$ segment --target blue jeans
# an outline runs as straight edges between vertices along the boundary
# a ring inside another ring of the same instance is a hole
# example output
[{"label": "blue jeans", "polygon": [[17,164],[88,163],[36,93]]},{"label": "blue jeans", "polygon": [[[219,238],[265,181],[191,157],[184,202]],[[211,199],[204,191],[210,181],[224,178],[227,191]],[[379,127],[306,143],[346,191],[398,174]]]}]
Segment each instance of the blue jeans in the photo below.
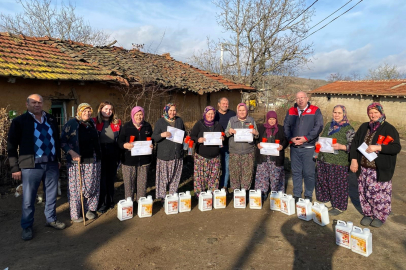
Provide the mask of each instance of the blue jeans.
[{"label": "blue jeans", "polygon": [[219,188],[226,187],[227,189],[229,177],[229,149],[228,145],[221,148],[220,147],[221,160],[222,172],[220,180],[220,183]]},{"label": "blue jeans", "polygon": [[303,178],[305,190],[304,195],[306,197],[312,197],[315,185],[315,161],[313,158],[314,148],[298,148],[290,147],[291,162],[291,166],[293,185],[293,195],[296,197],[302,197],[303,187],[302,189]]},{"label": "blue jeans", "polygon": [[37,192],[41,181],[44,181],[44,193],[46,197],[45,207],[44,211],[47,222],[52,222],[56,220],[56,204],[58,184],[59,174],[59,166],[57,162],[49,162],[47,163],[39,163],[35,164],[35,168],[29,169],[22,169],[23,196],[21,226],[24,229],[32,226],[34,222],[35,203]]}]

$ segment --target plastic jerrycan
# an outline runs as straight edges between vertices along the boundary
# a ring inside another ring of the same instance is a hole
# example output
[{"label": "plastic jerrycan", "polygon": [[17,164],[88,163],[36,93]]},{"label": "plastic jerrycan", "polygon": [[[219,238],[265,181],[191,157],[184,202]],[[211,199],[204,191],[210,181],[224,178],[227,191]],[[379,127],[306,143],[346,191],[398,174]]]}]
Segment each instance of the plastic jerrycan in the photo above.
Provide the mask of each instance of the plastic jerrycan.
[{"label": "plastic jerrycan", "polygon": [[121,221],[133,218],[133,202],[131,197],[129,197],[125,200],[121,200],[118,202],[117,213],[117,218]]},{"label": "plastic jerrycan", "polygon": [[354,226],[353,225],[353,229],[351,233],[351,250],[356,253],[360,254],[366,257],[368,257],[372,252],[372,234],[368,228],[361,229],[360,227]]},{"label": "plastic jerrycan", "polygon": [[215,190],[213,193],[213,206],[215,209],[219,209],[226,208],[226,193],[224,188],[220,190]]},{"label": "plastic jerrycan", "polygon": [[287,215],[291,215],[295,214],[295,201],[292,195],[283,194],[280,200],[281,200],[281,212]]},{"label": "plastic jerrycan", "polygon": [[270,196],[270,209],[276,211],[280,211],[281,206],[280,201],[281,196],[282,198],[283,192],[281,191],[277,192],[275,191],[271,191]]},{"label": "plastic jerrycan", "polygon": [[234,208],[246,208],[246,191],[243,187],[243,189],[235,189],[234,192]]},{"label": "plastic jerrycan", "polygon": [[138,202],[138,211],[137,213],[140,218],[149,217],[151,217],[152,216],[153,200],[151,195],[146,196],[148,197],[141,197]]},{"label": "plastic jerrycan", "polygon": [[250,209],[262,209],[262,205],[261,190],[259,189],[255,190],[249,190],[249,205]]},{"label": "plastic jerrycan", "polygon": [[178,194],[176,193],[172,194],[170,194],[166,195],[165,200],[165,213],[168,215],[173,214],[177,214],[178,212]]},{"label": "plastic jerrycan", "polygon": [[343,247],[350,249],[351,249],[350,240],[350,238],[353,226],[353,222],[346,222],[339,220],[338,219],[335,228],[336,244]]},{"label": "plastic jerrycan", "polygon": [[296,207],[297,217],[300,219],[307,221],[309,221],[313,219],[312,204],[309,199],[307,199],[299,198],[298,202],[296,203]]},{"label": "plastic jerrycan", "polygon": [[313,206],[312,207],[313,217],[313,221],[318,224],[322,226],[329,224],[329,218],[327,206],[326,208],[325,205],[321,203],[319,204],[318,202],[314,202]]},{"label": "plastic jerrycan", "polygon": [[213,198],[212,194],[210,190],[206,191],[208,192],[201,192],[199,196],[199,200],[198,209],[201,211],[208,211],[212,210]]},{"label": "plastic jerrycan", "polygon": [[186,191],[186,193],[183,192],[179,193],[179,212],[187,212],[191,211],[191,196],[190,191]]}]

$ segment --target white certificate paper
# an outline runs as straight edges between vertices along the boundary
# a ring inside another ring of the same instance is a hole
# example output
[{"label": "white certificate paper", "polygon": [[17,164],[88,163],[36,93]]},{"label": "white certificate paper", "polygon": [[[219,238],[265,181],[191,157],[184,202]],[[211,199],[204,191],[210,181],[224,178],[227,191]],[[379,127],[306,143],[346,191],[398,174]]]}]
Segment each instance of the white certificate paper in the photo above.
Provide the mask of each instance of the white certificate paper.
[{"label": "white certificate paper", "polygon": [[368,146],[365,142],[359,146],[358,149],[367,159],[371,162],[375,159],[377,158],[377,154],[375,152],[369,153],[366,152],[366,150],[368,147]]},{"label": "white certificate paper", "polygon": [[270,143],[260,142],[260,144],[263,148],[260,149],[260,154],[265,155],[275,156],[279,156],[279,151],[277,149],[279,146],[279,144],[274,143]]},{"label": "white certificate paper", "polygon": [[167,127],[167,131],[171,133],[171,137],[167,137],[166,139],[172,141],[176,143],[183,144],[184,135],[185,131],[169,126]]},{"label": "white certificate paper", "polygon": [[205,132],[204,131],[203,136],[206,140],[204,141],[204,145],[222,145],[221,134],[221,132]]},{"label": "white certificate paper", "polygon": [[234,141],[237,142],[252,142],[253,140],[253,138],[252,129],[235,129],[236,133],[234,135]]},{"label": "white certificate paper", "polygon": [[152,146],[152,141],[136,141],[132,143],[134,147],[132,148],[131,149],[131,156],[152,155],[152,151],[151,144]]},{"label": "white certificate paper", "polygon": [[319,139],[318,141],[320,144],[321,145],[320,152],[329,153],[334,153],[334,148],[332,146],[332,138],[323,137],[319,137]]}]

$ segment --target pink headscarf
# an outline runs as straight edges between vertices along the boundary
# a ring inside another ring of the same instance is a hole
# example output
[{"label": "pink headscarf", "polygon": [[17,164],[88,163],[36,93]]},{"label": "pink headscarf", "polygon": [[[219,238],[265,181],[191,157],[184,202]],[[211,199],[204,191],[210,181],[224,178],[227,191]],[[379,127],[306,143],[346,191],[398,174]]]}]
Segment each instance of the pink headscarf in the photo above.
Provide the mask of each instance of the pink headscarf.
[{"label": "pink headscarf", "polygon": [[[131,120],[134,124],[134,122],[133,118],[136,113],[140,111],[144,114],[142,115],[145,115],[144,110],[142,107],[138,106],[137,106],[133,108],[131,112]],[[144,119],[140,124],[140,126],[142,126],[144,122]]]},{"label": "pink headscarf", "polygon": [[238,116],[238,110],[240,106],[244,106],[246,110],[247,113],[244,119],[240,119],[243,120],[245,120],[248,115],[248,109],[246,104],[244,103],[239,103],[237,106],[237,118]]}]

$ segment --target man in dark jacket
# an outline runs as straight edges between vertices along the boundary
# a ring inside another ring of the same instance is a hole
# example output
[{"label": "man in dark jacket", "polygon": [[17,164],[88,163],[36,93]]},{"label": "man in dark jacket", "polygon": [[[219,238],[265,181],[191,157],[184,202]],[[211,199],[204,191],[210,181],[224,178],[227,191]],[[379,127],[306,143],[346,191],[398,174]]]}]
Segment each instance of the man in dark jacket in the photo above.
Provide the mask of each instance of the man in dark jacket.
[{"label": "man in dark jacket", "polygon": [[319,108],[309,103],[307,95],[305,92],[298,92],[296,95],[296,102],[294,106],[289,109],[284,121],[284,128],[285,134],[290,144],[291,165],[293,184],[293,194],[296,201],[302,196],[303,189],[302,184],[304,179],[305,192],[304,193],[305,198],[312,200],[312,195],[315,184],[315,160],[313,159],[314,147],[323,128],[323,118]]},{"label": "man in dark jacket", "polygon": [[46,225],[58,229],[64,229],[66,225],[56,219],[56,201],[59,175],[60,145],[59,131],[56,121],[52,115],[46,113],[42,110],[43,104],[43,98],[37,94],[33,94],[28,97],[26,102],[27,112],[14,119],[11,124],[8,136],[7,148],[12,176],[13,179],[18,181],[22,180],[23,188],[23,198],[21,225],[23,229],[22,234],[22,240],[31,240],[33,236],[32,228],[34,220],[35,205],[35,200],[40,182],[44,181],[44,189],[46,196],[45,214],[46,218]]}]

